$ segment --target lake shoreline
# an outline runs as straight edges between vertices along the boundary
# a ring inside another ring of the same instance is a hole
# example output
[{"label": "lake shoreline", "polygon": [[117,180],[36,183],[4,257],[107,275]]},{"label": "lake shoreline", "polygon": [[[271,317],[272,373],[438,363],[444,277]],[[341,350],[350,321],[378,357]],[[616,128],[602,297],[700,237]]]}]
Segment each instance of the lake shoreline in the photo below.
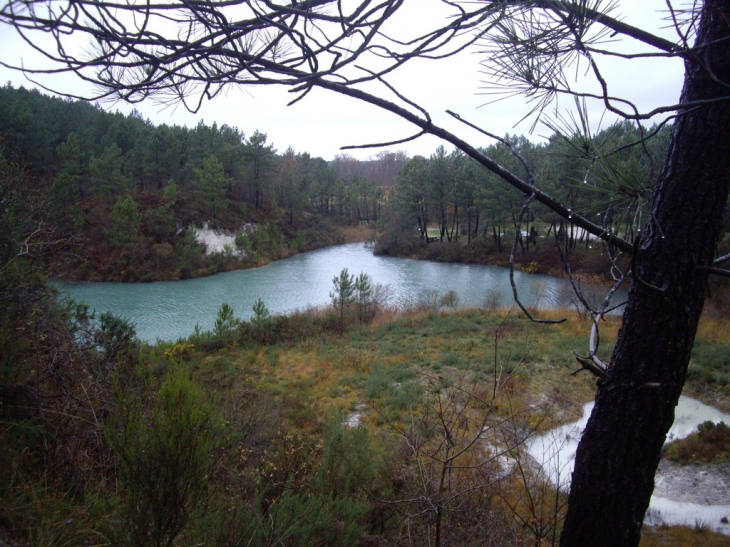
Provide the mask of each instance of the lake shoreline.
[{"label": "lake shoreline", "polygon": [[[355,226],[342,226],[330,224],[333,232],[331,240],[322,245],[315,243],[297,250],[288,248],[280,254],[278,258],[263,256],[254,262],[238,257],[227,257],[225,262],[216,266],[215,270],[201,268],[190,272],[188,276],[173,275],[169,272],[163,272],[157,277],[145,279],[123,279],[119,272],[107,275],[94,270],[86,275],[78,275],[80,268],[67,268],[62,275],[51,268],[48,274],[53,281],[66,284],[110,282],[115,283],[152,283],[162,281],[179,281],[209,277],[222,273],[255,269],[304,253],[351,243],[364,243],[373,238],[373,227],[364,223]],[[224,245],[216,245],[217,252],[210,253],[206,250],[205,255],[209,257],[213,255],[224,256],[220,251]],[[219,233],[229,242],[230,236],[229,232],[220,229]]]},{"label": "lake shoreline", "polygon": [[[510,308],[513,304],[508,269],[493,266],[437,263],[376,256],[363,243],[351,243],[298,254],[262,267],[228,272],[217,275],[178,281],[162,281],[154,283],[72,282],[56,281],[58,288],[68,291],[74,300],[83,301],[101,312],[108,311],[128,319],[137,325],[139,338],[153,342],[157,339],[174,340],[192,333],[197,322],[203,330],[211,330],[217,312],[223,302],[230,303],[237,317],[247,319],[256,300],[261,297],[272,314],[285,314],[291,311],[331,304],[332,278],[346,268],[353,275],[368,273],[373,285],[392,286],[391,302],[398,305],[420,305],[434,300],[437,307],[440,297],[450,291],[458,293],[458,307]],[[523,305],[543,310],[571,308],[572,288],[567,280],[538,274],[530,275],[517,271],[514,277]],[[592,301],[603,301],[605,289],[584,284],[584,294]]]},{"label": "lake shoreline", "polygon": [[[56,281],[64,283],[101,282],[128,283],[147,283],[161,281],[177,281],[203,278],[227,272],[248,270],[262,267],[303,253],[351,243],[365,243],[374,239],[374,229],[365,223],[355,226],[331,226],[336,233],[332,240],[323,245],[308,245],[299,250],[288,248],[280,253],[278,257],[262,256],[253,261],[240,257],[233,256],[225,257],[223,252],[205,253],[206,257],[214,257],[219,263],[191,271],[185,276],[177,275],[167,270],[153,277],[138,279],[128,279],[124,272],[107,273],[96,270],[84,272],[80,267],[65,268],[61,273],[55,268],[50,268],[49,277]],[[447,264],[481,265],[503,267],[509,267],[509,250],[506,245],[501,253],[467,245],[462,242],[434,242],[423,244],[417,249],[402,247],[390,248],[384,252],[379,240],[374,246],[374,255]],[[543,244],[539,246],[534,245],[525,253],[518,252],[515,257],[515,270],[530,274],[542,274],[563,279],[568,278],[554,247]],[[599,250],[578,249],[571,251],[570,264],[573,275],[582,280],[609,287],[614,282],[607,274],[606,265],[600,259],[607,260]]]},{"label": "lake shoreline", "polygon": [[[469,243],[460,241],[440,241],[425,243],[419,240],[388,245],[380,238],[376,243],[374,253],[378,256],[387,256],[444,263],[469,264],[508,267],[512,244],[503,244],[501,253],[497,250],[491,240],[480,238]],[[609,272],[610,264],[601,246],[586,248],[582,246],[569,251],[568,261],[573,275],[581,280],[608,286],[615,283]],[[560,278],[567,278],[564,266],[554,245],[550,245],[544,240],[537,244],[533,244],[523,250],[519,248],[514,259],[515,269],[527,273],[538,273]]]},{"label": "lake shoreline", "polygon": [[[697,520],[707,524],[715,531],[730,536],[730,527],[727,522],[730,517],[730,464],[721,462],[678,464],[662,456],[655,478],[655,486],[647,517],[648,524],[661,523],[672,525],[691,525]],[[568,489],[573,467],[575,452],[594,404],[589,402],[583,405],[581,419],[554,427],[547,432],[532,439],[528,447],[529,454],[544,470],[552,483]],[[683,395],[675,410],[675,420],[667,436],[667,441],[685,438],[696,431],[697,425],[707,420],[717,423],[721,421],[730,421],[730,417],[719,409],[700,400]]]},{"label": "lake shoreline", "polygon": [[190,271],[188,275],[183,276],[171,271],[164,271],[155,276],[139,279],[133,278],[127,279],[124,271],[106,274],[98,271],[90,271],[84,275],[83,268],[62,268],[62,274],[57,267],[48,268],[47,274],[51,280],[65,284],[92,283],[137,283],[141,284],[170,281],[180,281],[210,277],[218,274],[259,268],[300,254],[354,242],[364,242],[366,239],[359,239],[358,230],[348,229],[352,227],[336,227],[333,238],[322,245],[315,243],[303,247],[297,250],[288,248],[279,253],[278,257],[262,256],[253,261],[242,257],[230,256],[226,257],[223,252],[203,253],[207,258],[213,260],[213,264]]},{"label": "lake shoreline", "polygon": [[662,458],[656,475],[654,495],[676,501],[708,505],[730,505],[730,463],[692,463],[684,465]]}]

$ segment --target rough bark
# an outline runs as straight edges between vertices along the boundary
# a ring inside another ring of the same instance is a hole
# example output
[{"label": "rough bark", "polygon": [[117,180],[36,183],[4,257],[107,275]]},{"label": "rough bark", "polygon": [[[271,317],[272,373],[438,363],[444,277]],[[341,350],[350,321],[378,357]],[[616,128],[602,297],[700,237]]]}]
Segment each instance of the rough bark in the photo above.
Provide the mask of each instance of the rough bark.
[{"label": "rough bark", "polygon": [[[654,478],[664,440],[674,418],[674,410],[683,387],[690,354],[705,297],[708,273],[702,267],[711,265],[721,229],[730,176],[730,102],[717,102],[685,112],[675,123],[652,206],[654,218],[644,228],[634,261],[634,276],[622,326],[606,377],[599,385],[595,405],[577,452],[568,509],[560,546],[638,546],[642,523],[654,486]],[[730,0],[706,0],[700,22],[696,46],[703,46],[694,57],[685,58],[685,79],[681,102],[709,100],[730,95],[730,88],[718,82],[730,82]]]}]

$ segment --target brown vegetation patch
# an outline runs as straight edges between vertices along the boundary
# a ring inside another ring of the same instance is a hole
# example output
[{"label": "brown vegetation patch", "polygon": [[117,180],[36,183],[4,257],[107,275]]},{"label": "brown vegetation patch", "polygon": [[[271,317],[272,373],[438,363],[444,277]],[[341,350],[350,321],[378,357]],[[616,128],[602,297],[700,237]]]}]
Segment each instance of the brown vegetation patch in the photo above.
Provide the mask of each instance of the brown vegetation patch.
[{"label": "brown vegetation patch", "polygon": [[372,238],[374,229],[374,224],[365,222],[361,222],[353,226],[348,225],[346,226],[338,226],[338,230],[343,234],[346,243],[366,242]]},{"label": "brown vegetation patch", "polygon": [[730,455],[730,428],[723,422],[716,424],[710,421],[705,421],[698,426],[698,432],[684,439],[681,439],[669,444],[666,450],[666,457],[682,464],[698,461],[704,462],[727,461]]},{"label": "brown vegetation patch", "polygon": [[645,526],[642,531],[642,535],[640,547],[728,547],[730,544],[730,538],[718,533],[712,532],[701,526],[694,527],[678,526],[671,527],[667,526],[651,527]]}]

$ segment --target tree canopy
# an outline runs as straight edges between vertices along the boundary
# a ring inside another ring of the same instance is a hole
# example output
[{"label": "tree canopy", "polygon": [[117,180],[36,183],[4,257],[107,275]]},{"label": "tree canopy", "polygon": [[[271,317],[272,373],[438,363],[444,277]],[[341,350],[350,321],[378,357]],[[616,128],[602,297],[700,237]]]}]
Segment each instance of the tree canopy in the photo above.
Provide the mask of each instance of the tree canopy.
[{"label": "tree canopy", "polygon": [[[80,247],[76,254],[56,257],[58,275],[85,279],[148,280],[207,274],[227,268],[255,265],[254,260],[268,260],[340,241],[322,222],[352,224],[378,218],[386,200],[373,178],[355,180],[348,174],[338,175],[333,165],[324,160],[291,149],[280,155],[263,131],[254,130],[249,137],[237,128],[224,125],[198,123],[194,128],[153,124],[136,114],[110,113],[81,101],[51,97],[34,91],[7,85],[0,88],[0,153],[22,164],[32,176],[25,182],[48,199],[47,221],[57,224],[67,238],[73,236]],[[242,226],[260,224],[276,225],[281,237],[264,251],[231,261],[203,256],[199,246],[186,245],[186,229],[192,225],[242,234]],[[134,205],[139,216],[134,234],[116,228],[119,218],[112,212],[119,201]],[[119,237],[130,239],[120,246]]]}]

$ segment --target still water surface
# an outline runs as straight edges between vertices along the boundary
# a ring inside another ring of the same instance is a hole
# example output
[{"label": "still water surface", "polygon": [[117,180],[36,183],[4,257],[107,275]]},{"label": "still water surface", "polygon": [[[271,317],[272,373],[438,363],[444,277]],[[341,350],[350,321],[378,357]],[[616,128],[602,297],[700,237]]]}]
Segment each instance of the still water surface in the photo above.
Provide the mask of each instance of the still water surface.
[{"label": "still water surface", "polygon": [[[498,292],[501,306],[513,305],[508,269],[490,266],[440,263],[376,256],[362,242],[326,248],[293,256],[260,268],[230,272],[192,280],[145,283],[57,283],[58,287],[100,312],[109,311],[127,318],[136,325],[138,336],[147,341],[174,340],[191,334],[197,323],[204,330],[212,329],[217,312],[223,302],[230,303],[237,316],[246,319],[250,318],[254,302],[261,297],[272,314],[285,313],[304,308],[329,304],[333,278],[344,268],[357,275],[361,272],[369,274],[373,284],[391,285],[394,301],[401,303],[415,299],[426,290],[435,290],[442,294],[454,289],[459,295],[462,306],[477,306],[482,303],[488,290]],[[522,303],[544,309],[570,307],[574,296],[567,280],[541,275],[528,275],[516,270],[515,279]]]},{"label": "still water surface", "polygon": [[[499,306],[514,306],[507,268],[477,265],[449,264],[375,256],[361,243],[331,247],[298,255],[255,269],[231,272],[193,280],[147,283],[57,283],[58,287],[68,292],[72,298],[86,303],[98,311],[109,311],[135,322],[139,338],[152,342],[156,340],[174,340],[189,335],[198,323],[203,330],[212,329],[217,312],[223,302],[229,302],[237,316],[247,319],[251,316],[253,304],[260,296],[272,313],[284,313],[312,306],[329,305],[333,278],[345,267],[353,274],[368,273],[374,284],[390,285],[395,303],[413,301],[426,290],[435,290],[442,294],[453,289],[459,294],[462,306],[480,306],[488,290],[499,294]],[[575,297],[567,280],[542,275],[527,275],[516,270],[515,279],[523,304],[544,309],[572,307]],[[555,483],[570,477],[570,467],[577,442],[590,410],[587,405],[583,421],[569,425],[531,443],[530,448],[536,460],[541,461],[547,451],[545,443],[553,445],[558,440],[560,457],[550,460],[566,463]],[[730,512],[730,506],[703,507],[694,512],[688,512],[686,505],[661,499],[652,499],[652,506],[661,509],[668,522],[687,520],[676,515],[704,518],[713,523],[720,522],[715,514],[709,515],[708,511]],[[583,287],[587,298],[594,301],[602,297],[605,291]],[[673,433],[678,437],[686,435],[685,431]],[[709,418],[700,412],[701,421]],[[697,426],[694,419],[691,429]]]}]

